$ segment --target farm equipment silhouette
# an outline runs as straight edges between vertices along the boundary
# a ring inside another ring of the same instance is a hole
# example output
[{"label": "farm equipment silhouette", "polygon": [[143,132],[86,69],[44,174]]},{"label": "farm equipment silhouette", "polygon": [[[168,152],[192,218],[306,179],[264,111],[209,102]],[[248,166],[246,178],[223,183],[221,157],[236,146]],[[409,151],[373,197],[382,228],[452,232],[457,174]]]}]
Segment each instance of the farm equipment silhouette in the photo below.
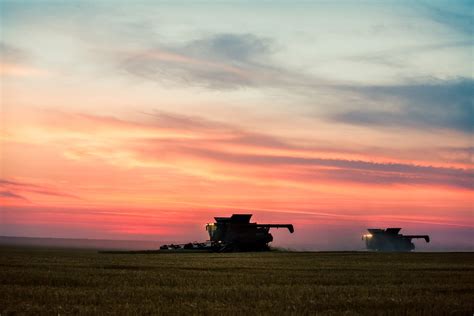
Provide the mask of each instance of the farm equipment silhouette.
[{"label": "farm equipment silhouette", "polygon": [[294,228],[292,224],[259,224],[250,222],[251,214],[234,214],[230,217],[215,217],[215,222],[206,224],[206,230],[211,238],[205,243],[170,244],[161,246],[159,250],[176,250],[180,249],[195,250],[203,250],[219,252],[248,251],[263,251],[270,250],[269,243],[273,241],[273,236],[268,232],[272,228],[284,228],[288,229],[290,233],[294,233]]},{"label": "farm equipment silhouette", "polygon": [[423,238],[428,244],[430,241],[430,237],[427,235],[405,235],[399,234],[401,228],[389,228],[385,229],[368,229],[369,233],[362,236],[362,240],[364,240],[368,250],[381,251],[395,251],[406,252],[414,250],[415,246],[411,239],[416,239]]}]

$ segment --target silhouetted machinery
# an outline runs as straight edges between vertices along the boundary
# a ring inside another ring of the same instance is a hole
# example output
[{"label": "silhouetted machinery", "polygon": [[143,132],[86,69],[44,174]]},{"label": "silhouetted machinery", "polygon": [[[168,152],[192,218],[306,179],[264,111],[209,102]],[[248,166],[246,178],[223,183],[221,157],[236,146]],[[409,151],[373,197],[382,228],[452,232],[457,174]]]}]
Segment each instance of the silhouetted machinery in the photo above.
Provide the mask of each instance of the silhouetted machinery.
[{"label": "silhouetted machinery", "polygon": [[380,251],[410,251],[415,249],[415,246],[411,239],[423,238],[428,244],[430,241],[430,237],[427,235],[405,235],[399,234],[401,228],[388,228],[386,229],[368,229],[369,233],[362,236],[362,240],[365,240],[366,245],[367,249],[371,250]]},{"label": "silhouetted machinery", "polygon": [[205,226],[209,234],[212,248],[218,251],[253,251],[268,250],[269,248],[268,244],[273,241],[273,237],[269,232],[270,228],[287,228],[291,234],[295,231],[292,224],[259,224],[250,222],[251,214],[234,214],[230,217],[215,217],[215,223],[209,223]]},{"label": "silhouetted machinery", "polygon": [[215,217],[215,223],[208,223],[205,228],[209,234],[210,240],[205,243],[201,243],[173,244],[160,246],[160,250],[177,250],[181,249],[192,250],[202,250],[222,252],[239,251],[256,251],[269,250],[269,243],[273,241],[273,236],[268,232],[272,228],[287,228],[293,234],[294,228],[292,224],[259,224],[250,222],[252,214],[234,214],[230,217]]}]

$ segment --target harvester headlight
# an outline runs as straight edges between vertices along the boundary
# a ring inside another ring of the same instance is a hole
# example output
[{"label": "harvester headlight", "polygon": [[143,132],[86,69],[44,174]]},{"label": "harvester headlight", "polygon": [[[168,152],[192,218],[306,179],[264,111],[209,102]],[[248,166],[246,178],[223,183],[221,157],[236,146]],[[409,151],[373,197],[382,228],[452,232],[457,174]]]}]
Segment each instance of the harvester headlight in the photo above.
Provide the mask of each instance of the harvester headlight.
[{"label": "harvester headlight", "polygon": [[367,234],[363,235],[364,240],[365,239],[368,239],[372,238],[372,235],[370,234]]},{"label": "harvester headlight", "polygon": [[206,226],[206,230],[212,230],[214,226],[214,224],[212,223],[207,223]]}]

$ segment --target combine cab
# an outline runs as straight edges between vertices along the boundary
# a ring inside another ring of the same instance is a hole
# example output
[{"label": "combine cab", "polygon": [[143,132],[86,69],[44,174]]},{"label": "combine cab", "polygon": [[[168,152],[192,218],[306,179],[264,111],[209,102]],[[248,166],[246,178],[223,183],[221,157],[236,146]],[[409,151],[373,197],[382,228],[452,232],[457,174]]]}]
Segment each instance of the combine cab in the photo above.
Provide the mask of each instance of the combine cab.
[{"label": "combine cab", "polygon": [[287,228],[291,234],[295,231],[292,224],[259,224],[250,222],[251,214],[234,214],[230,217],[215,217],[215,223],[210,223],[206,225],[206,229],[208,232],[210,237],[211,247],[216,251],[260,251],[269,249],[269,243],[273,241],[273,237],[269,232],[270,228]]},{"label": "combine cab", "polygon": [[368,229],[369,234],[363,235],[362,240],[364,240],[366,244],[367,250],[384,251],[403,251],[407,252],[415,249],[415,246],[411,239],[423,238],[428,244],[430,241],[429,235],[405,235],[399,234],[401,228],[388,228],[386,229]]}]

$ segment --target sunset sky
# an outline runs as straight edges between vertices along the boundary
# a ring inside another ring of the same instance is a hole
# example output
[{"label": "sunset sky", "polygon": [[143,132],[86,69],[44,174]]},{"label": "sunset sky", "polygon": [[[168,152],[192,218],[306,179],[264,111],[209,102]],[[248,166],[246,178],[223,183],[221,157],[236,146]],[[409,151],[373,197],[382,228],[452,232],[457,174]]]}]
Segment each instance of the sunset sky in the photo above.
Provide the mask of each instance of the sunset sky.
[{"label": "sunset sky", "polygon": [[473,249],[474,232],[473,111],[473,1],[450,1],[299,2],[287,1],[156,2],[96,1],[0,1],[1,109],[0,134],[0,236],[17,236],[172,241],[183,242],[208,238],[203,226],[215,216],[252,212],[257,222],[295,224],[295,234],[275,230],[275,244],[300,249],[362,249],[361,235],[370,227],[404,227],[402,232],[432,235],[432,244],[416,243],[423,249]]}]

